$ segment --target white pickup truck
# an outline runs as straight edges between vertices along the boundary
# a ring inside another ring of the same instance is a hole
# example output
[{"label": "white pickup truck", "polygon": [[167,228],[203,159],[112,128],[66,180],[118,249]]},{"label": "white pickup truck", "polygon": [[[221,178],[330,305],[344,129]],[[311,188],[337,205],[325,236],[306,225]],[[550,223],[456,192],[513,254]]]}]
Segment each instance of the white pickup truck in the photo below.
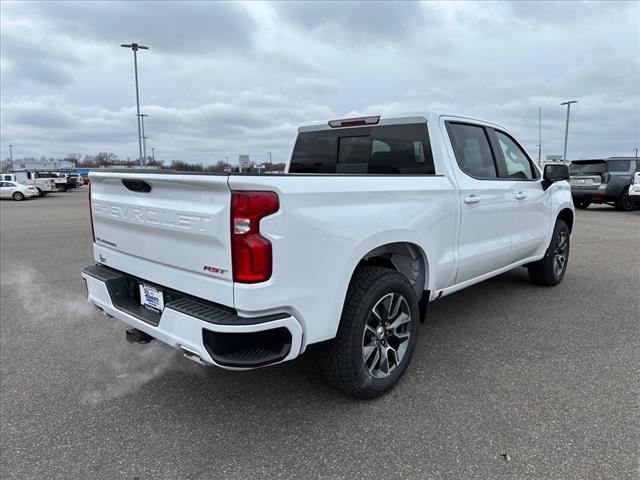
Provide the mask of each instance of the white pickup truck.
[{"label": "white pickup truck", "polygon": [[514,268],[524,266],[535,284],[550,286],[558,284],[566,273],[574,212],[566,165],[547,165],[543,175],[512,135],[499,125],[463,116],[430,113],[416,116],[357,118],[301,125],[286,173],[278,175],[177,173],[172,171],[110,170],[90,172],[94,262],[83,270],[89,300],[99,309],[129,325],[127,340],[143,343],[156,339],[182,350],[186,356],[201,363],[231,369],[248,369],[293,360],[312,344],[320,344],[323,370],[330,382],[348,394],[362,398],[374,398],[392,389],[404,372],[414,351],[425,304]]}]

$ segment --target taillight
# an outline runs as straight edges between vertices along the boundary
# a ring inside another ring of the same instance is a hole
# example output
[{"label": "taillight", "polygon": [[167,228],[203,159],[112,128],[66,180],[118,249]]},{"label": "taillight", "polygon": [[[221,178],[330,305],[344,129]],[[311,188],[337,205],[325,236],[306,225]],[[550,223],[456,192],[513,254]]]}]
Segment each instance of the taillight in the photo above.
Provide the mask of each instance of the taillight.
[{"label": "taillight", "polygon": [[279,207],[279,200],[276,193],[265,191],[231,191],[231,239],[233,274],[234,281],[242,283],[256,283],[268,280],[272,273],[272,247],[271,242],[260,234],[260,220],[265,217],[278,211]]},{"label": "taillight", "polygon": [[93,218],[92,209],[92,201],[91,188],[91,184],[89,184],[89,191],[88,195],[89,201],[89,206],[90,218],[93,242],[95,243],[95,234]]}]

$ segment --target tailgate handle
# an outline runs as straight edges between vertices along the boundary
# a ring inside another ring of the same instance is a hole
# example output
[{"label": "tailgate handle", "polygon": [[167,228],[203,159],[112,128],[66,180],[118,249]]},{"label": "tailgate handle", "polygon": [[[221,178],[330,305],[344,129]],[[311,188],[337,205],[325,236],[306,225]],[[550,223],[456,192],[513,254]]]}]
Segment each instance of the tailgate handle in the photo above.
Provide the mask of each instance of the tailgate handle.
[{"label": "tailgate handle", "polygon": [[122,184],[128,189],[132,191],[137,192],[147,193],[151,191],[151,185],[144,181],[140,180],[122,179]]}]

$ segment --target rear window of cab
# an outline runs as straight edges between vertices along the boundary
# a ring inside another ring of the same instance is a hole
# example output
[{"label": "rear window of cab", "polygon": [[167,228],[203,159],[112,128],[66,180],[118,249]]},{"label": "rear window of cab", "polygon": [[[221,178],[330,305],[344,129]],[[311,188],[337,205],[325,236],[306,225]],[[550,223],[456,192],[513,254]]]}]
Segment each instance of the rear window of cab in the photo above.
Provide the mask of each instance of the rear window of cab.
[{"label": "rear window of cab", "polygon": [[426,124],[384,125],[372,127],[346,128],[299,133],[293,152],[288,173],[360,174],[413,175],[434,175],[435,169]]}]

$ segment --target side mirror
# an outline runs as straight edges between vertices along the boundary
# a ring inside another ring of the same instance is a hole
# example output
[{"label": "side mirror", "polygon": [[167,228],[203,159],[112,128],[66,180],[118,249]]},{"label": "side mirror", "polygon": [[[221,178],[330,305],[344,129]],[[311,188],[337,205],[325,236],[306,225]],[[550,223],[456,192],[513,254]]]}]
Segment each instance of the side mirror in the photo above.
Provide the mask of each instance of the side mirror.
[{"label": "side mirror", "polygon": [[568,165],[562,164],[549,164],[544,167],[542,187],[543,186],[544,190],[548,189],[551,184],[558,181],[567,180],[570,178]]}]

